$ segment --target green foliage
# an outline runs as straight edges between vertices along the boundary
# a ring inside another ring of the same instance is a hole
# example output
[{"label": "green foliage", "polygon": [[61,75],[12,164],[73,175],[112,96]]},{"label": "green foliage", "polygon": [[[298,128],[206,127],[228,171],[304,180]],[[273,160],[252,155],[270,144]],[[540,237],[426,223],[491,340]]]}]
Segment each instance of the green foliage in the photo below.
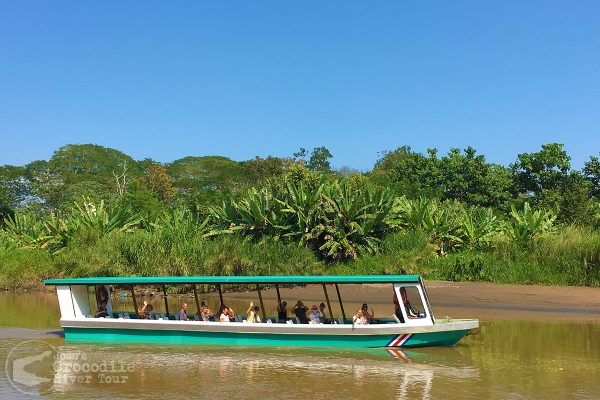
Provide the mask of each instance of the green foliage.
[{"label": "green foliage", "polygon": [[527,245],[531,243],[533,239],[549,232],[553,229],[553,224],[556,217],[553,213],[547,211],[541,210],[532,211],[530,204],[526,202],[522,210],[516,210],[513,205],[511,209],[511,218],[508,226],[509,228],[507,233],[513,240],[519,244]]},{"label": "green foliage", "polygon": [[383,157],[377,162],[370,178],[378,184],[393,187],[399,192],[410,198],[424,197],[458,200],[473,205],[501,207],[510,197],[512,181],[511,172],[501,166],[487,163],[484,156],[476,154],[476,150],[471,147],[466,148],[463,153],[458,149],[452,148],[446,157],[437,158],[437,149],[428,149],[428,156],[413,152],[409,146],[403,146],[392,152],[383,153]]},{"label": "green foliage", "polygon": [[511,166],[516,176],[519,183],[519,190],[524,193],[532,193],[537,196],[543,191],[557,188],[570,169],[570,158],[564,149],[564,144],[552,143],[550,144],[542,145],[542,149],[537,152],[519,154],[517,162]]},{"label": "green foliage", "polygon": [[470,146],[463,151],[452,149],[440,159],[435,148],[422,155],[406,146],[384,154],[370,173],[364,174],[344,169],[332,173],[329,161],[331,154],[325,147],[314,148],[309,158],[305,148],[294,154],[295,160],[270,157],[238,162],[222,157],[185,157],[164,167],[149,158],[138,162],[117,150],[91,145],[71,145],[60,148],[49,161],[35,161],[24,167],[0,166],[0,262],[0,282],[29,282],[47,276],[130,275],[356,273],[370,274],[419,273],[432,278],[458,280],[487,280],[496,282],[600,285],[600,230],[599,160],[592,156],[581,172],[570,170],[570,159],[560,144],[548,144],[538,152],[521,154],[511,169],[489,163]]},{"label": "green foliage", "polygon": [[174,180],[173,184],[178,189],[184,192],[188,192],[198,190],[218,190],[227,188],[231,188],[237,185],[249,185],[251,178],[251,174],[240,162],[236,162],[226,157],[216,156],[209,156],[205,157],[186,157],[175,161],[167,165],[167,172]]},{"label": "green foliage", "polygon": [[591,185],[591,193],[595,198],[600,198],[600,162],[598,158],[599,157],[591,156],[589,161],[586,162],[582,171],[585,177],[590,181]]},{"label": "green foliage", "polygon": [[162,201],[168,203],[174,200],[176,192],[170,176],[169,176],[165,167],[159,164],[152,164],[147,166],[146,170],[147,182],[148,188]]},{"label": "green foliage", "polygon": [[367,187],[360,191],[355,190],[345,181],[310,183],[296,182],[293,177],[280,187],[274,186],[261,189],[251,189],[238,200],[230,199],[224,202],[222,206],[210,209],[217,228],[211,234],[242,232],[245,236],[259,239],[265,236],[270,236],[277,240],[292,239],[317,251],[332,260],[358,257],[359,253],[377,251],[377,243],[387,226],[386,219],[392,208],[394,199],[389,191]]},{"label": "green foliage", "polygon": [[255,159],[246,161],[244,163],[245,168],[253,175],[255,181],[265,180],[276,177],[282,176],[294,161],[292,159],[269,156],[266,158],[262,158],[256,155]]},{"label": "green foliage", "polygon": [[441,180],[441,175],[439,169],[437,155],[437,151],[433,149],[428,150],[428,157],[412,151],[410,146],[403,146],[393,151],[382,153],[382,157],[377,162],[369,177],[377,184],[388,187],[393,187],[397,192],[405,195],[412,199],[420,196],[433,197],[438,197],[442,195],[440,184]]},{"label": "green foliage", "polygon": [[331,167],[329,159],[333,158],[332,154],[327,148],[323,147],[313,148],[307,167],[313,172],[324,173],[331,173]]},{"label": "green foliage", "polygon": [[48,230],[42,219],[35,215],[30,213],[25,213],[19,212],[12,216],[7,216],[4,220],[4,228],[5,236],[14,243],[18,244],[21,248],[31,249],[46,248],[50,246],[55,240]]},{"label": "green foliage", "polygon": [[136,163],[131,157],[117,150],[96,145],[86,144],[82,145],[67,145],[58,149],[49,161],[36,161],[26,166],[26,175],[31,183],[34,194],[43,198],[49,209],[57,209],[74,201],[83,196],[92,198],[96,201],[101,199],[108,200],[117,197],[131,179],[141,177],[141,172]]}]

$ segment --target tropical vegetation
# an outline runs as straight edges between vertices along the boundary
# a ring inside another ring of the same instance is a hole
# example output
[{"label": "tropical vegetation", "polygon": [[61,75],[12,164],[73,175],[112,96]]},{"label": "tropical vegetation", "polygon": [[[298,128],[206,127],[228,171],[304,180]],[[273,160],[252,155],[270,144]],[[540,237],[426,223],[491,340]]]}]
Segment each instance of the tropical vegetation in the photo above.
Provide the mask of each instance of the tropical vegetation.
[{"label": "tropical vegetation", "polygon": [[471,147],[464,150],[452,149],[446,156],[438,157],[436,149],[421,155],[405,146],[383,154],[370,172],[331,168],[332,153],[322,146],[310,152],[302,149],[289,158],[269,157],[237,162],[220,156],[188,157],[164,165],[149,159],[138,161],[117,150],[94,145],[68,145],[57,150],[49,161],[35,161],[24,166],[0,166],[0,282],[6,287],[36,287],[45,277],[106,275],[273,274],[374,274],[417,273],[436,279],[600,286],[600,162],[593,156],[580,171],[572,170],[569,157],[561,144],[547,144],[537,152],[520,154],[510,167],[489,163]]}]

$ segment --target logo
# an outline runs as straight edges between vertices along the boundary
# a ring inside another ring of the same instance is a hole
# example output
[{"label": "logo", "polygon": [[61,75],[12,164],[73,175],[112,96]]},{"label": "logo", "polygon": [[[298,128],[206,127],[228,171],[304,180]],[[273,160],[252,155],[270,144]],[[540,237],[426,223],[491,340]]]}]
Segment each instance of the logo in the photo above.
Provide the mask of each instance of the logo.
[{"label": "logo", "polygon": [[27,340],[16,345],[10,352],[6,360],[5,369],[8,380],[15,389],[27,395],[48,393],[51,390],[53,385],[54,367],[57,351],[51,344],[41,340]]}]

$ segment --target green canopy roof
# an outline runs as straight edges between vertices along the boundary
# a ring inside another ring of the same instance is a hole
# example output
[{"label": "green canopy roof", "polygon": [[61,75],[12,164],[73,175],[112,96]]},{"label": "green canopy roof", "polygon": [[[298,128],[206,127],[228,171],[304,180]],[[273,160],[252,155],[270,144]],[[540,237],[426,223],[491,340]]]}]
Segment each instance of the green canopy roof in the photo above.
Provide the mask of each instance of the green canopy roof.
[{"label": "green canopy roof", "polygon": [[408,282],[419,282],[419,275],[357,275],[355,276],[163,276],[141,277],[95,277],[79,278],[51,279],[44,282],[47,285],[108,285],[121,284],[125,285],[138,284],[150,285],[153,284],[255,284],[259,283],[266,284],[308,284],[315,283],[319,284],[352,283],[385,283]]}]

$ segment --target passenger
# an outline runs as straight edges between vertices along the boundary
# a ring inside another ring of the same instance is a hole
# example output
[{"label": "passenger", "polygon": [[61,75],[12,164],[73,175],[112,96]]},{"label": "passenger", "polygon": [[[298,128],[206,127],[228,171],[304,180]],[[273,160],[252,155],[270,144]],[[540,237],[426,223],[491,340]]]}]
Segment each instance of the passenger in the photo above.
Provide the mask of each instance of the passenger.
[{"label": "passenger", "polygon": [[221,322],[231,322],[229,318],[229,309],[227,306],[223,305],[222,305],[220,310],[218,314],[219,320]]},{"label": "passenger", "polygon": [[201,308],[201,312],[200,317],[202,321],[206,321],[207,322],[214,318],[213,314],[210,312],[209,308],[205,305]]},{"label": "passenger", "polygon": [[287,303],[288,302],[284,301],[278,305],[277,309],[278,315],[278,319],[279,323],[286,323],[288,318],[287,315]]},{"label": "passenger", "polygon": [[362,309],[363,308],[359,308],[353,317],[353,324],[360,324],[364,325],[369,323]]},{"label": "passenger", "polygon": [[401,287],[400,292],[404,307],[405,307],[406,313],[409,319],[420,318],[421,316],[418,310],[411,305],[408,298],[407,292],[405,287]]},{"label": "passenger", "polygon": [[107,310],[105,305],[100,305],[97,310],[96,315],[95,313],[94,318],[104,318],[109,316],[109,314]]},{"label": "passenger", "polygon": [[310,322],[309,321],[306,315],[308,308],[304,305],[302,301],[299,300],[295,306],[294,305],[293,311],[296,316],[302,325],[303,324],[307,324]]},{"label": "passenger", "polygon": [[235,322],[235,315],[233,309],[230,307],[228,307],[228,315],[230,322]]},{"label": "passenger", "polygon": [[254,306],[253,302],[251,300],[249,309],[247,311],[247,317],[246,322],[249,323],[260,323],[261,321],[260,317],[258,314],[259,310],[260,310],[259,306]]},{"label": "passenger", "polygon": [[208,319],[209,320],[214,320],[214,316],[213,314],[207,305],[205,301],[201,301],[200,306],[201,313],[205,311],[204,310],[208,311],[206,312]]},{"label": "passenger", "polygon": [[399,321],[401,323],[405,323],[404,317],[402,313],[401,308],[396,294],[395,291],[393,296],[394,308],[394,314]]},{"label": "passenger", "polygon": [[319,315],[321,323],[326,324],[332,323],[331,322],[331,321],[327,316],[327,314],[325,310],[325,304],[323,303],[322,302],[319,306]]},{"label": "passenger", "polygon": [[153,306],[152,305],[147,303],[147,301],[143,301],[143,306],[139,308],[138,313],[138,318],[141,319],[151,319],[151,314],[153,310]]},{"label": "passenger", "polygon": [[367,319],[369,323],[373,323],[374,321],[374,311],[373,309],[369,310],[367,303],[363,303],[361,309],[363,314]]},{"label": "passenger", "polygon": [[188,305],[187,303],[183,303],[182,308],[178,313],[178,320],[184,321],[188,321],[189,320],[187,315]]},{"label": "passenger", "polygon": [[313,305],[311,309],[311,311],[309,315],[310,322],[308,323],[313,324],[321,324],[322,322],[320,318],[320,314],[318,309],[316,305]]}]

